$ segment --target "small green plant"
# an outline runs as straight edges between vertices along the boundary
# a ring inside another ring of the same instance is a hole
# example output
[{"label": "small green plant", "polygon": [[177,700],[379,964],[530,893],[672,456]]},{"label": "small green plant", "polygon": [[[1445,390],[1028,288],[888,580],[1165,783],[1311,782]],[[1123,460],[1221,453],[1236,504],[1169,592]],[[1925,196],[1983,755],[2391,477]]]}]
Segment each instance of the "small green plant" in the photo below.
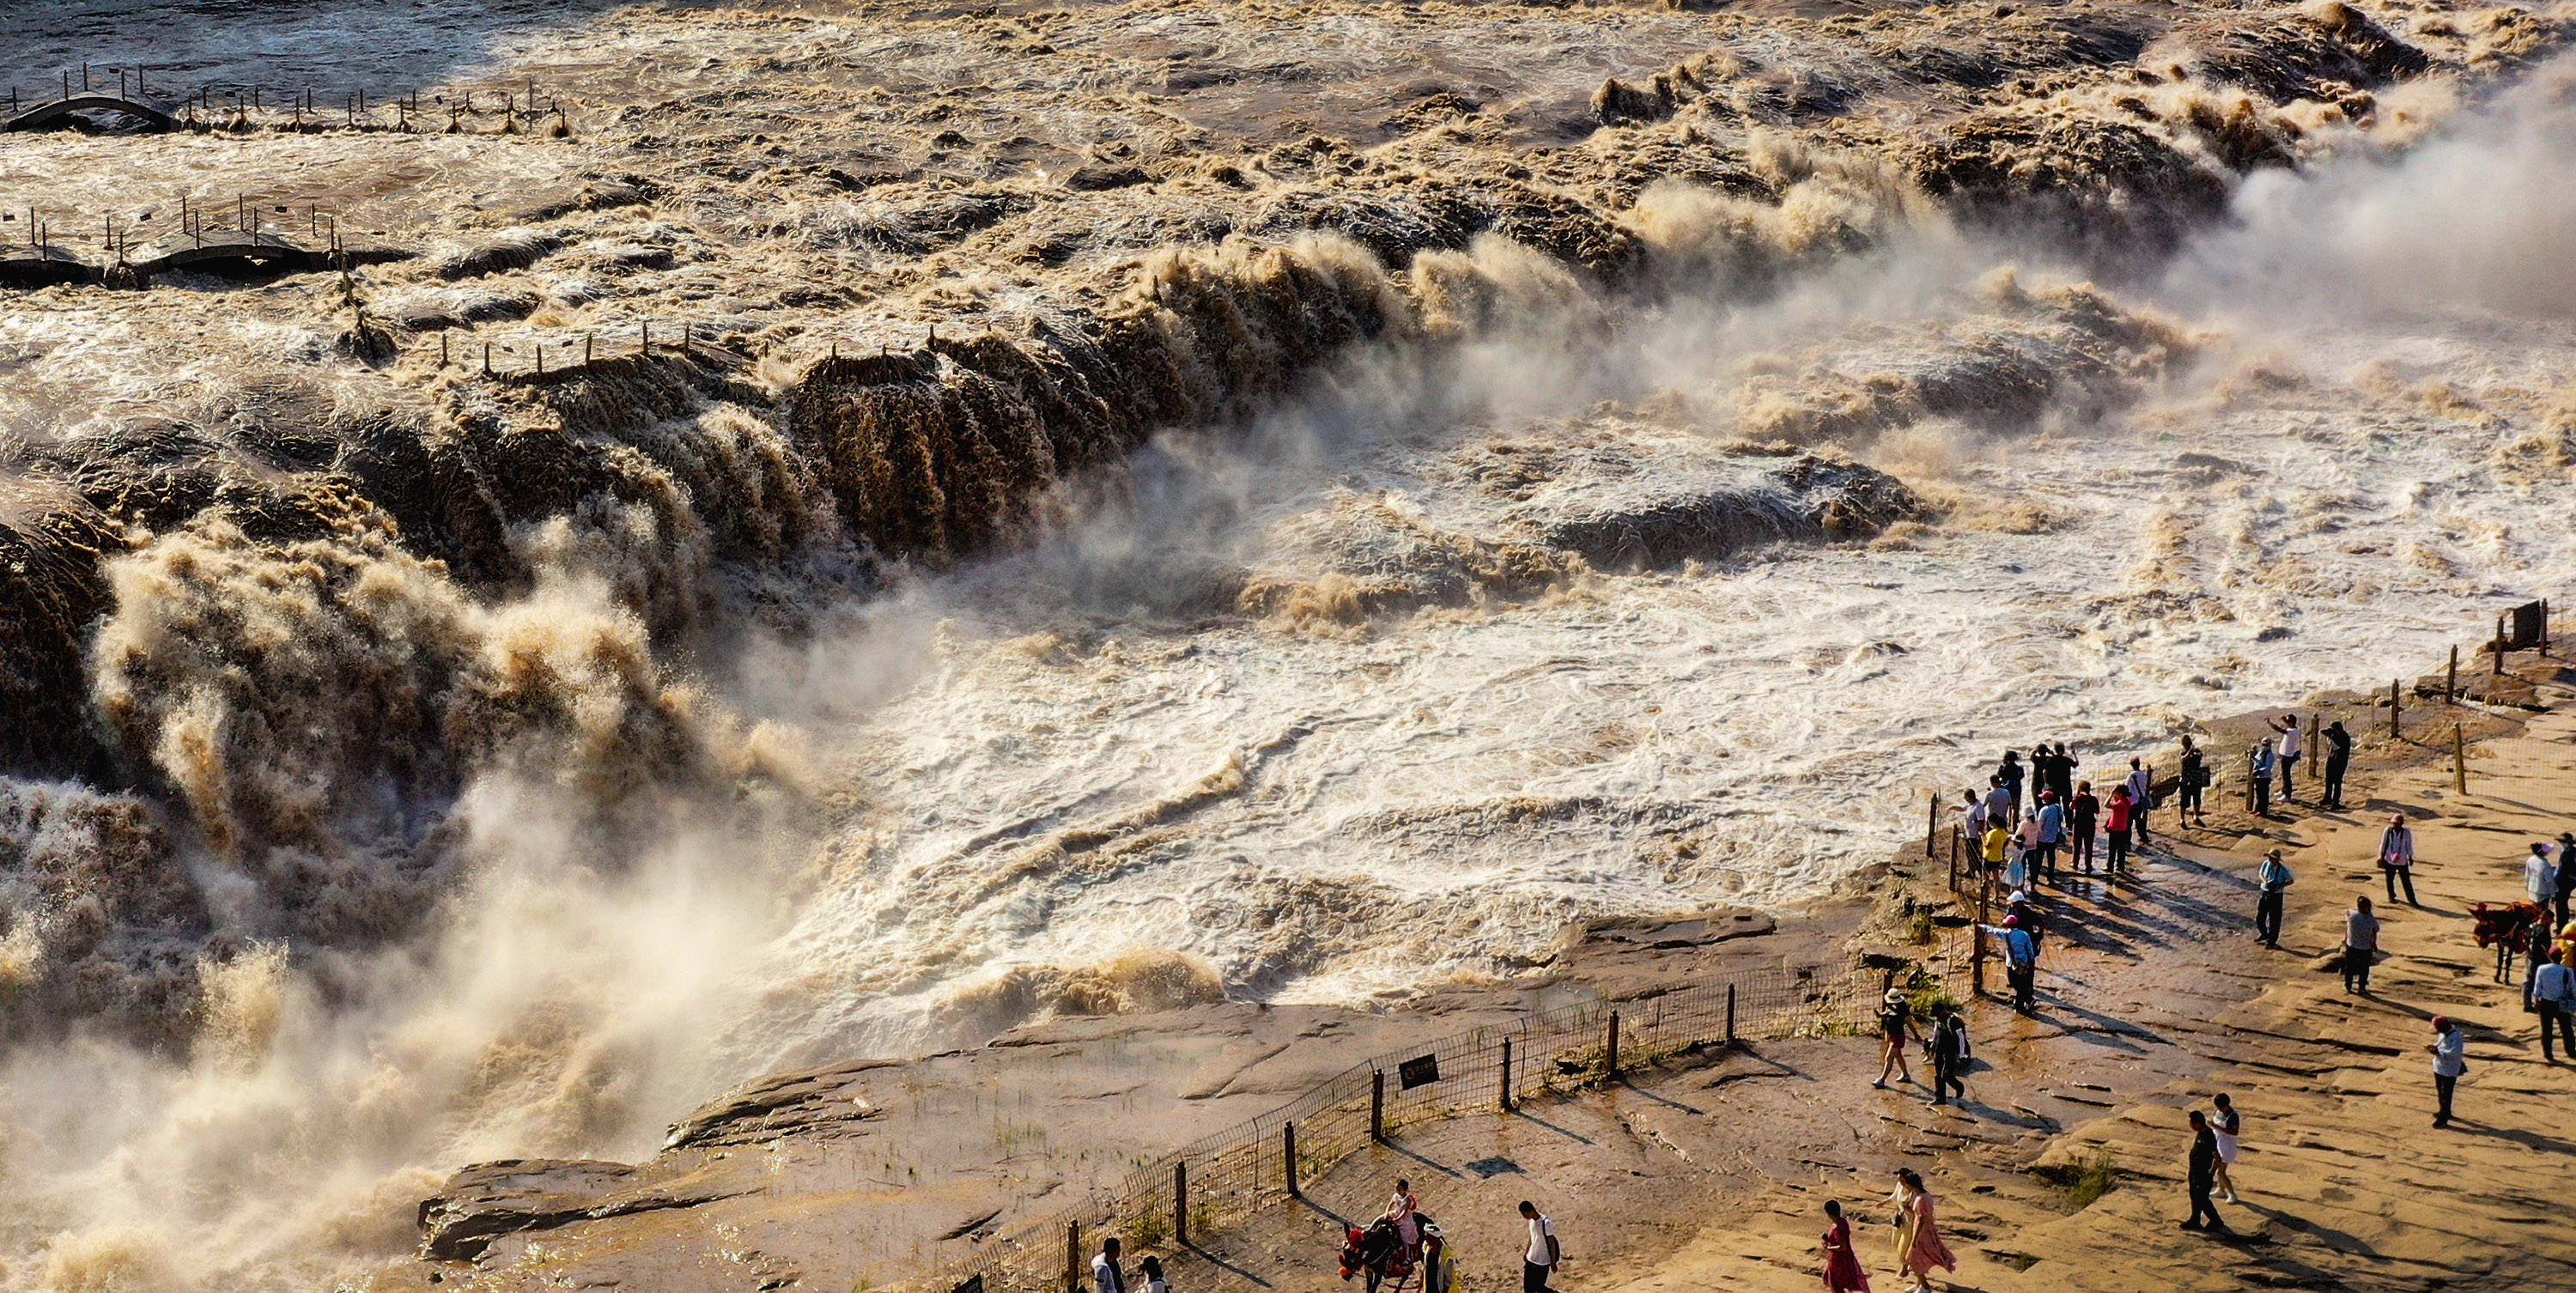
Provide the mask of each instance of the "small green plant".
[{"label": "small green plant", "polygon": [[2033,1175],[2061,1190],[2068,1204],[2077,1211],[2088,1207],[2118,1185],[2119,1175],[2116,1155],[2109,1147],[2098,1147],[2092,1154],[2079,1162],[2057,1164],[2033,1169]]},{"label": "small green plant", "polygon": [[1911,914],[1908,923],[1908,931],[1911,941],[1918,945],[1931,945],[1935,940],[1937,931],[1932,913],[1924,910],[1917,910]]},{"label": "small green plant", "polygon": [[1132,1219],[1127,1229],[1127,1236],[1133,1246],[1140,1249],[1149,1249],[1158,1246],[1168,1237],[1169,1229],[1167,1219],[1159,1210],[1149,1208]]}]

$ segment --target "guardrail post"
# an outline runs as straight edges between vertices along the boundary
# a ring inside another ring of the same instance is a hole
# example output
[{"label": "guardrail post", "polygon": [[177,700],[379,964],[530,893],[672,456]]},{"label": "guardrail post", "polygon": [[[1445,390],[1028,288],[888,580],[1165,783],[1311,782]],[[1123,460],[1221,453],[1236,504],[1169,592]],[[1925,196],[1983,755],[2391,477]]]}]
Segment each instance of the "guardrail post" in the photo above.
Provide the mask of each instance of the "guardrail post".
[{"label": "guardrail post", "polygon": [[1618,1011],[1614,1010],[1609,1013],[1608,1025],[1605,1081],[1615,1080],[1619,1069],[1620,1016]]},{"label": "guardrail post", "polygon": [[2501,677],[2502,666],[2506,652],[2506,645],[2505,617],[2500,614],[2497,621],[2497,628],[2493,642],[2491,676]]},{"label": "guardrail post", "polygon": [[1081,1262],[1080,1223],[1078,1219],[1067,1221],[1065,1283],[1068,1293],[1081,1293]]},{"label": "guardrail post", "polygon": [[1501,1111],[1509,1112],[1513,1106],[1511,1086],[1512,1082],[1513,1042],[1507,1035],[1502,1042],[1498,1106]]},{"label": "guardrail post", "polygon": [[2389,692],[2391,716],[2390,731],[2392,740],[2401,736],[2399,680],[2392,679]]},{"label": "guardrail post", "polygon": [[1370,1115],[1370,1136],[1372,1141],[1381,1142],[1385,1139],[1384,1130],[1385,1076],[1383,1070],[1374,1070],[1372,1076],[1372,1089]]},{"label": "guardrail post", "polygon": [[1174,1173],[1173,1232],[1178,1245],[1186,1247],[1190,1242],[1188,1216],[1188,1198],[1186,1161],[1175,1163]]},{"label": "guardrail post", "polygon": [[2466,794],[2464,739],[2461,725],[2454,723],[2454,773],[2455,793]]},{"label": "guardrail post", "polygon": [[2449,661],[2446,674],[2445,698],[2446,704],[2455,704],[2457,699],[2458,649],[2455,643],[2450,648]]},{"label": "guardrail post", "polygon": [[1731,1046],[1737,1042],[1737,986],[1731,983],[1727,986],[1726,1005],[1726,1040]]},{"label": "guardrail post", "polygon": [[1940,795],[1936,792],[1927,792],[1927,822],[1925,842],[1925,855],[1927,863],[1935,860],[1937,841],[1937,830],[1940,802]]},{"label": "guardrail post", "polygon": [[1293,1198],[1300,1197],[1298,1174],[1295,1123],[1291,1121],[1283,1125],[1283,1140],[1285,1179],[1288,1195]]}]

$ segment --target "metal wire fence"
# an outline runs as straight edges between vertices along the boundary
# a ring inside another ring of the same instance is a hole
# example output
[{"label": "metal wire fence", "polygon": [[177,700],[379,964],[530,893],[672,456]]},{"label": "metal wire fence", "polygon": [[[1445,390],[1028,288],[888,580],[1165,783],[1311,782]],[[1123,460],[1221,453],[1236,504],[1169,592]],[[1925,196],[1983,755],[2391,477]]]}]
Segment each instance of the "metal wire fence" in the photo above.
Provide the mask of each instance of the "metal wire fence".
[{"label": "metal wire fence", "polygon": [[[1140,1166],[1122,1180],[1044,1216],[1025,1219],[985,1240],[974,1254],[941,1267],[934,1284],[968,1293],[1061,1293],[1080,1286],[1086,1236],[1118,1234],[1136,1251],[1207,1235],[1280,1203],[1379,1136],[1454,1113],[1495,1110],[1602,1082],[1618,1073],[1735,1041],[1862,1032],[1870,1027],[1889,969],[1859,967],[1836,972],[1784,969],[1730,975],[1647,998],[1564,1007],[1366,1059],[1267,1114],[1192,1142]],[[1936,985],[1946,990],[1967,949],[1950,946],[1896,976],[1918,988]]]}]

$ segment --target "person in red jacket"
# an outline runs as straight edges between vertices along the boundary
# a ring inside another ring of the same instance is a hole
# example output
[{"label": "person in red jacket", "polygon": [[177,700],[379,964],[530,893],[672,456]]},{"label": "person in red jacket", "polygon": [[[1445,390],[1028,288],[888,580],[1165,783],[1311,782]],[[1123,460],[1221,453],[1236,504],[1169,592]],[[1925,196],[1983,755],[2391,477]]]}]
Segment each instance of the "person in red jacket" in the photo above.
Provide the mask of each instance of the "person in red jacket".
[{"label": "person in red jacket", "polygon": [[2107,875],[2117,876],[2127,869],[2133,808],[2127,787],[2119,786],[2112,789],[2105,825],[2109,841],[2105,870]]}]

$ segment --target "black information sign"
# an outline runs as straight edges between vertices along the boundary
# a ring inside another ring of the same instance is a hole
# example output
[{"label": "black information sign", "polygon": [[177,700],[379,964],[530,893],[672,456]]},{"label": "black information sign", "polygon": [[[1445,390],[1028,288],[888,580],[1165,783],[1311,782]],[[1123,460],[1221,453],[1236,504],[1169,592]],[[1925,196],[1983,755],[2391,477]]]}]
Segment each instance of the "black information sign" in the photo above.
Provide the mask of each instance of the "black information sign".
[{"label": "black information sign", "polygon": [[1437,1082],[1440,1078],[1436,1055],[1425,1055],[1417,1058],[1403,1061],[1399,1064],[1399,1076],[1401,1088],[1406,1090]]}]

